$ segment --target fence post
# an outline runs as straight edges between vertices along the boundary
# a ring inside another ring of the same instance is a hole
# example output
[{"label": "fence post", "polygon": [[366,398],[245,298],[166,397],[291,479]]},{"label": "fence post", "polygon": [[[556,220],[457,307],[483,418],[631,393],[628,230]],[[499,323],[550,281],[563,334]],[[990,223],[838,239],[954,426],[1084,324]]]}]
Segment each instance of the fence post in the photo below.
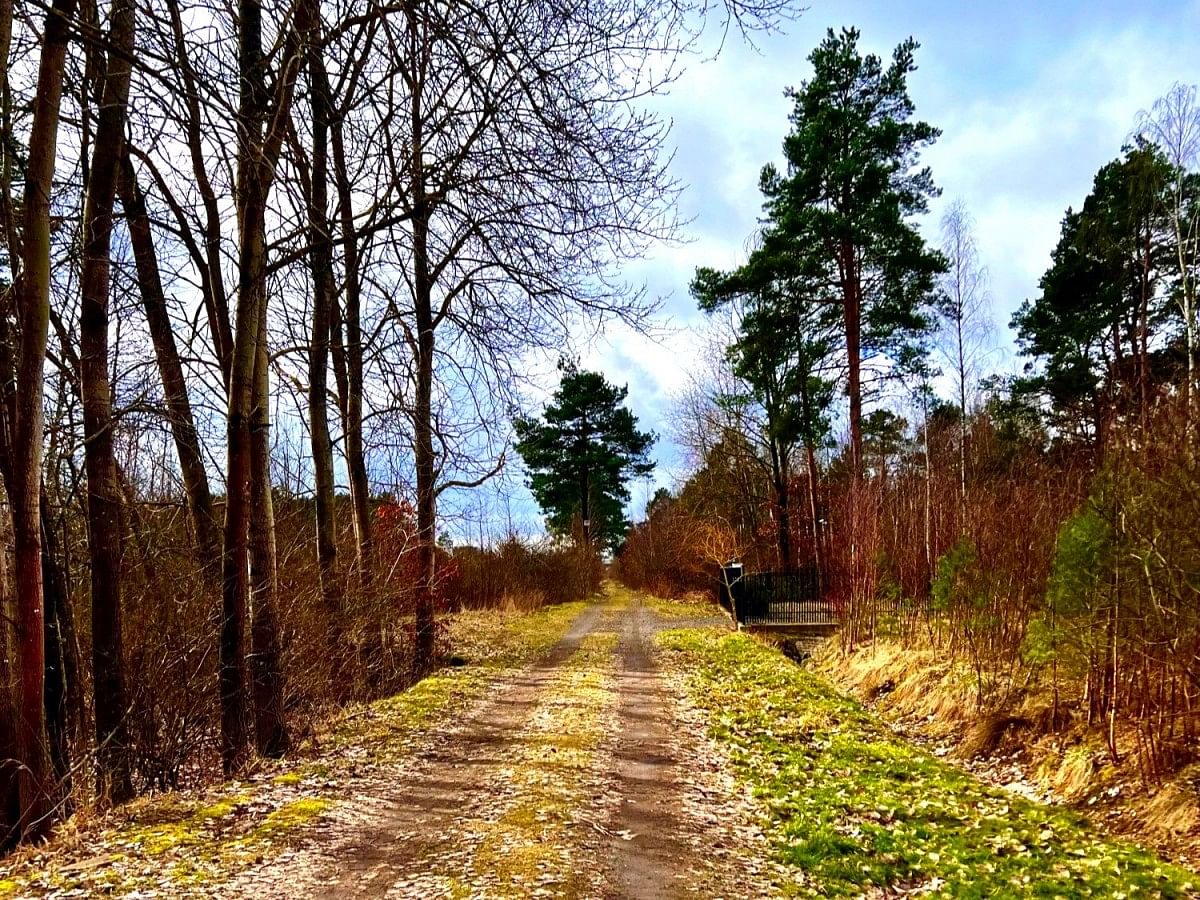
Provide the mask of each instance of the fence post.
[{"label": "fence post", "polygon": [[743,576],[743,566],[741,562],[733,560],[728,562],[721,567],[722,582],[720,588],[722,605],[729,610],[734,619],[735,623],[740,623],[741,618],[735,600],[733,587]]}]

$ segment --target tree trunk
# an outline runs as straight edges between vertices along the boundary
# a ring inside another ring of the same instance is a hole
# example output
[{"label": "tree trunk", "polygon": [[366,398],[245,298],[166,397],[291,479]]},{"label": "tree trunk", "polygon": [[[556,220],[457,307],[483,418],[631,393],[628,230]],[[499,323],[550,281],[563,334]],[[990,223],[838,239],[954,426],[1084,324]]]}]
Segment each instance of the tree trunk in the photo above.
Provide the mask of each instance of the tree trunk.
[{"label": "tree trunk", "polygon": [[[17,839],[20,820],[16,737],[17,727],[16,687],[18,673],[16,669],[16,639],[10,623],[15,622],[15,611],[6,555],[0,553],[0,853],[4,852]],[[8,537],[6,528],[4,538]]]},{"label": "tree trunk", "polygon": [[1135,351],[1138,361],[1138,367],[1140,422],[1144,429],[1148,421],[1150,406],[1151,374],[1149,370],[1148,337],[1149,332],[1148,311],[1151,295],[1152,239],[1152,225],[1147,221],[1142,250],[1142,263],[1139,275],[1141,288],[1135,340]]},{"label": "tree trunk", "polygon": [[249,540],[251,607],[251,664],[256,748],[261,755],[272,758],[282,757],[290,747],[290,738],[285,724],[283,695],[284,687],[278,629],[277,602],[278,590],[275,522],[270,472],[270,435],[268,354],[265,304],[260,304],[260,323],[255,362],[254,402],[250,427],[252,466],[250,486],[252,527]]},{"label": "tree trunk", "polygon": [[[10,94],[9,73],[14,4],[13,0],[0,0],[0,238],[10,259],[10,272],[14,269],[13,261],[21,255],[12,188],[14,164],[13,153],[17,145],[12,133],[12,99]],[[11,302],[8,293],[12,286],[7,286],[2,299],[5,308]],[[3,374],[7,378],[9,371],[7,366]],[[0,843],[4,833],[0,830]]]},{"label": "tree trunk", "polygon": [[860,285],[852,246],[844,246],[841,254],[844,328],[846,339],[847,363],[848,368],[847,391],[849,403],[851,481],[849,487],[849,519],[848,523],[850,602],[856,605],[866,599],[865,576],[868,563],[864,556],[860,534],[864,524],[864,495],[863,486],[864,470],[862,424],[861,363],[861,318]]},{"label": "tree trunk", "polygon": [[114,201],[122,152],[133,50],[136,9],[133,0],[114,0],[111,16],[108,63],[103,78],[102,98],[83,214],[82,298],[80,312],[80,382],[85,437],[84,452],[88,486],[87,507],[91,580],[93,680],[97,754],[97,793],[101,798],[121,803],[133,794],[129,768],[122,635],[121,561],[122,551],[121,500],[114,455],[108,341],[110,253]]},{"label": "tree trunk", "polygon": [[78,715],[79,706],[72,702],[78,690],[79,667],[75,649],[74,622],[64,573],[59,563],[53,523],[49,516],[47,499],[43,488],[41,499],[43,580],[45,600],[44,638],[46,650],[46,671],[45,704],[51,761],[65,797],[69,797],[71,776],[70,743],[74,723],[72,719]]},{"label": "tree trunk", "polygon": [[[239,159],[240,220],[239,296],[230,373],[227,420],[227,496],[223,531],[222,602],[219,654],[221,715],[221,750],[223,769],[228,778],[242,769],[249,751],[245,667],[245,629],[248,587],[248,539],[252,458],[250,428],[255,380],[255,368],[260,331],[260,307],[266,302],[262,287],[265,251],[265,191],[252,150],[246,148]],[[247,32],[257,33],[260,26],[258,6],[252,0],[243,4],[243,43]]]},{"label": "tree trunk", "polygon": [[791,545],[791,522],[789,493],[786,479],[781,478],[775,486],[778,510],[777,537],[781,569],[786,572],[792,571],[794,567]]},{"label": "tree trunk", "polygon": [[788,491],[788,475],[784,448],[778,446],[772,438],[770,449],[772,467],[771,478],[772,486],[775,496],[776,516],[775,514],[778,563],[781,571],[790,572],[793,568],[793,559],[791,541],[790,505]]},{"label": "tree trunk", "polygon": [[592,547],[592,528],[590,488],[590,472],[587,460],[589,459],[591,434],[587,429],[587,423],[585,418],[584,425],[584,433],[579,443],[579,453],[584,461],[580,476],[580,514],[584,548],[590,553]]},{"label": "tree trunk", "polygon": [[415,464],[417,488],[417,546],[418,581],[416,593],[416,663],[420,671],[432,664],[435,647],[434,582],[435,575],[436,502],[431,400],[433,371],[434,341],[427,253],[427,221],[423,212],[414,219],[414,246],[420,248],[415,254],[414,269],[417,340],[417,378],[414,415]]},{"label": "tree trunk", "polygon": [[320,585],[327,624],[327,633],[334,690],[339,699],[348,698],[352,687],[348,653],[343,638],[343,591],[337,560],[333,450],[329,432],[327,379],[333,304],[332,242],[327,215],[328,193],[328,144],[330,109],[329,87],[320,51],[319,33],[313,33],[308,41],[307,64],[312,85],[312,117],[313,149],[308,206],[310,259],[313,293],[312,329],[309,347],[308,386],[310,437],[314,468],[315,494],[315,522]]},{"label": "tree trunk", "polygon": [[198,549],[198,557],[204,582],[215,588],[219,582],[220,564],[220,536],[214,511],[210,487],[183,371],[163,291],[151,227],[144,200],[131,162],[127,154],[122,162],[119,188],[136,264],[141,298],[154,349],[168,415]]},{"label": "tree trunk", "polygon": [[429,230],[430,208],[425,182],[422,116],[419,92],[415,92],[411,102],[412,149],[411,170],[414,312],[417,335],[415,351],[417,372],[414,409],[414,456],[417,496],[417,541],[416,636],[415,662],[419,672],[432,664],[435,650],[435,616],[436,464],[433,446],[432,391],[435,340],[432,304],[432,280],[429,262]]},{"label": "tree trunk", "polygon": [[[293,94],[298,33],[305,28],[300,19],[308,17],[307,3],[297,8],[297,21],[287,34],[280,56],[282,63],[276,79],[274,103],[268,101],[262,46],[262,12],[260,0],[240,0],[238,7],[240,92],[237,191],[239,230],[238,263],[239,291],[228,382],[227,451],[227,497],[223,535],[221,626],[219,642],[222,764],[227,776],[242,769],[248,753],[245,660],[245,628],[248,589],[247,554],[253,460],[251,433],[259,347],[264,338],[266,307],[266,206],[275,172]],[[260,414],[269,415],[264,405]]]},{"label": "tree trunk", "polygon": [[806,465],[809,485],[809,509],[812,525],[814,563],[816,568],[819,590],[824,583],[825,574],[824,556],[822,544],[822,530],[820,520],[820,511],[817,494],[819,474],[814,446],[811,441],[805,441],[805,448]]},{"label": "tree trunk", "polygon": [[861,343],[861,302],[853,251],[851,247],[845,253],[843,284],[844,307],[843,312],[846,341],[848,373],[847,390],[849,401],[849,419],[851,438],[851,468],[855,482],[861,481],[864,471],[862,445]]},{"label": "tree trunk", "polygon": [[50,199],[55,164],[64,68],[70,24],[77,0],[55,0],[46,20],[33,107],[24,198],[23,260],[15,297],[15,312],[21,326],[16,365],[15,389],[5,413],[8,427],[5,434],[9,498],[12,505],[14,556],[14,580],[18,667],[16,760],[21,767],[18,782],[21,836],[32,837],[43,834],[50,824],[55,787],[48,752],[44,708],[44,639],[40,504],[43,427],[44,363],[49,325],[50,253]]},{"label": "tree trunk", "polygon": [[967,388],[966,384],[967,366],[964,329],[965,307],[963,300],[959,296],[956,309],[957,369],[959,393],[959,472],[960,480],[959,525],[960,531],[965,529],[967,484]]},{"label": "tree trunk", "polygon": [[361,588],[366,594],[372,590],[374,579],[373,540],[369,511],[369,489],[363,442],[363,346],[361,320],[359,251],[353,217],[352,192],[345,156],[341,120],[334,120],[331,130],[334,169],[337,186],[345,285],[343,311],[346,331],[345,354],[345,404],[343,414],[343,425],[356,546],[356,568]]},{"label": "tree trunk", "polygon": [[923,444],[924,468],[924,540],[927,574],[931,584],[936,574],[933,555],[932,534],[932,460],[930,444],[930,427],[928,411],[928,395],[922,397],[923,429],[924,433]]}]

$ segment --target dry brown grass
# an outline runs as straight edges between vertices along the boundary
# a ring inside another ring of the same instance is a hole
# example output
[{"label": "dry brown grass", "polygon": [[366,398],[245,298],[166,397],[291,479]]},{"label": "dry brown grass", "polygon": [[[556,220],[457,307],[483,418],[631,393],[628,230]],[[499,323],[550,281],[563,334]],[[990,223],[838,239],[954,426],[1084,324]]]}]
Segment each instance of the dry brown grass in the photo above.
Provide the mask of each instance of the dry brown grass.
[{"label": "dry brown grass", "polygon": [[939,736],[958,732],[976,720],[977,707],[969,670],[946,661],[945,655],[931,648],[917,649],[886,641],[876,641],[846,653],[835,639],[824,643],[813,658],[812,666],[841,689],[866,702],[873,703],[889,714],[905,718],[927,720]]},{"label": "dry brown grass", "polygon": [[1182,836],[1195,833],[1200,829],[1200,799],[1194,782],[1184,779],[1180,779],[1165,785],[1159,790],[1143,805],[1141,819],[1147,828],[1168,836]]}]

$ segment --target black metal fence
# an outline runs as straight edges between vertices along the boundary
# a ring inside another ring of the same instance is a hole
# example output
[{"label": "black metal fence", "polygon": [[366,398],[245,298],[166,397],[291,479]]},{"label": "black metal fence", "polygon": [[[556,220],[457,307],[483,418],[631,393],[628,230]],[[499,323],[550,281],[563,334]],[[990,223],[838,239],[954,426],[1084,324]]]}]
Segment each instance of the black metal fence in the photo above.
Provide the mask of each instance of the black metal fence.
[{"label": "black metal fence", "polygon": [[721,584],[720,597],[722,605],[733,613],[741,625],[826,625],[836,622],[831,604],[822,598],[818,573],[813,567],[789,573],[767,572],[744,575],[727,570]]}]

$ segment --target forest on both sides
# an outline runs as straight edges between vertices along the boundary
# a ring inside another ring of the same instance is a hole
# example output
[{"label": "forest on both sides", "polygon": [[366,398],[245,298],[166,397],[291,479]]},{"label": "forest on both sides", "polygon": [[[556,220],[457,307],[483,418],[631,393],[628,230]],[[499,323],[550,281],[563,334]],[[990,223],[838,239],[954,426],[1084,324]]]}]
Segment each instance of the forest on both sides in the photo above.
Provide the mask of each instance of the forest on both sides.
[{"label": "forest on both sides", "polygon": [[241,0],[230,7],[201,0],[0,0],[0,535],[0,850],[41,837],[76,812],[103,811],[140,794],[206,785],[288,752],[336,709],[410,686],[449,652],[441,614],[462,607],[531,606],[588,595],[602,575],[597,552],[565,535],[455,547],[443,540],[469,492],[503,473],[512,459],[513,419],[526,406],[538,359],[561,355],[575,333],[615,321],[644,326],[654,304],[620,276],[621,263],[678,234],[666,123],[645,102],[670,87],[707,29],[733,27],[747,35],[778,27],[798,12],[785,0],[695,4],[682,0],[398,5],[314,0]]},{"label": "forest on both sides", "polygon": [[691,472],[675,489],[657,492],[618,556],[623,581],[663,595],[708,589],[725,561],[740,558],[748,571],[815,569],[843,624],[832,672],[873,698],[905,686],[909,708],[932,720],[946,712],[979,751],[1044,743],[1053,758],[1046,781],[1109,788],[1122,776],[1172,802],[1173,828],[1193,833],[1200,816],[1194,781],[1200,726],[1200,413],[1197,397],[1196,279],[1200,271],[1200,99],[1194,86],[1177,85],[1130,124],[1130,138],[1096,174],[1089,193],[1063,214],[1060,236],[1037,288],[1007,323],[1024,367],[1018,374],[998,373],[993,307],[969,209],[952,200],[940,222],[922,222],[937,191],[936,176],[919,159],[941,132],[920,119],[906,89],[918,44],[905,41],[889,59],[862,52],[853,29],[830,34],[809,58],[814,75],[789,94],[793,107],[781,166],[762,170],[762,223],[743,262],[732,270],[697,269],[690,288],[700,308],[710,314],[710,352],[676,402],[673,429],[690,456]]},{"label": "forest on both sides", "polygon": [[[711,588],[716,564],[737,556],[754,570],[814,568],[843,621],[842,650],[889,642],[951,661],[976,707],[1002,726],[1090,736],[1103,758],[1153,785],[1186,776],[1196,751],[1200,641],[1196,333],[1200,116],[1195,88],[1178,85],[1139,118],[1064,226],[1045,278],[1011,323],[1029,368],[1018,378],[989,374],[987,292],[967,209],[954,205],[934,242],[916,228],[938,186],[919,156],[939,131],[918,118],[906,86],[919,47],[909,40],[886,60],[860,51],[857,31],[831,32],[810,58],[812,76],[797,88],[781,166],[763,170],[764,224],[742,266],[696,272],[691,291],[710,319],[717,349],[678,404],[675,426],[695,471],[626,532],[623,476],[646,474],[651,437],[623,418],[624,455],[568,467],[585,487],[577,499],[534,471],[529,486],[548,510],[551,538],[456,547],[441,539],[457,499],[504,473],[515,455],[552,466],[580,456],[524,413],[534,358],[562,355],[579,329],[649,325],[654,303],[621,276],[621,264],[680,234],[666,120],[649,111],[649,98],[669,89],[706,27],[746,34],[777,28],[799,11],[786,0],[383,5],[325,0],[241,0],[231,8],[198,0],[0,0],[0,563],[0,849],[38,839],[76,812],[102,811],[141,794],[203,786],[290,752],[338,708],[405,689],[451,653],[443,615],[463,607],[534,607],[591,594],[604,574],[596,549],[615,549],[621,578],[664,595]],[[563,377],[619,404],[625,393],[567,365]],[[562,389],[546,412],[566,415],[576,396]]]}]

